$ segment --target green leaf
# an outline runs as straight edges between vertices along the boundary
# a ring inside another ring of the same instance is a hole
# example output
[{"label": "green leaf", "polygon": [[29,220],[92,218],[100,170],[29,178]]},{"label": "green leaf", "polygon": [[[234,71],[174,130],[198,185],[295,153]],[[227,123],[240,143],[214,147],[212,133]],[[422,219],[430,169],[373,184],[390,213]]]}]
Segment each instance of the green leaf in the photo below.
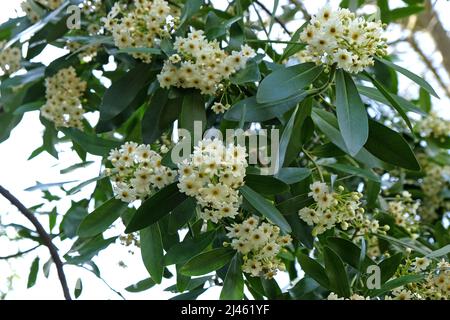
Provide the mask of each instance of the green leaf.
[{"label": "green leaf", "polygon": [[198,11],[199,11],[202,5],[204,4],[204,0],[187,0],[183,8],[180,20],[180,27],[182,27],[188,20],[190,18]]},{"label": "green leaf", "polygon": [[242,119],[246,122],[257,122],[269,120],[275,118],[280,117],[285,113],[293,108],[310,93],[307,91],[303,91],[299,93],[282,100],[269,103],[259,103],[256,101],[256,97],[251,97],[241,100],[235,104],[225,113],[224,118],[231,121],[241,121]]},{"label": "green leaf", "polygon": [[15,115],[7,113],[0,113],[0,143],[7,140],[10,136],[12,130],[19,124],[22,119],[22,115]]},{"label": "green leaf", "polygon": [[348,151],[353,156],[357,154],[362,148],[366,142],[368,137],[368,119],[365,107],[363,103],[356,87],[350,75],[341,69],[338,69],[336,75],[336,102],[337,116],[339,127],[341,133]]},{"label": "green leaf", "polygon": [[195,256],[199,254],[212,243],[216,235],[215,231],[210,231],[193,238],[186,237],[183,242],[176,244],[169,249],[163,260],[163,265],[181,264],[186,262]]},{"label": "green leaf", "polygon": [[179,192],[176,182],[163,188],[153,195],[148,199],[144,201],[130,221],[125,231],[127,233],[129,233],[140,230],[159,221],[163,217],[168,214],[187,198],[186,195]]},{"label": "green leaf", "polygon": [[201,121],[202,134],[206,124],[206,114],[205,105],[203,99],[203,97],[198,90],[188,91],[188,92],[183,98],[182,107],[179,122],[180,120],[180,128],[187,130],[192,134],[194,133],[194,121]]},{"label": "green leaf", "polygon": [[152,97],[150,104],[145,113],[142,122],[142,138],[145,143],[149,144],[160,138],[164,130],[168,129],[178,116],[180,112],[182,103],[181,98],[172,99],[168,99],[168,91],[163,89],[157,89],[157,90]]},{"label": "green leaf", "polygon": [[292,36],[290,42],[286,47],[282,55],[279,60],[279,61],[283,61],[298,52],[306,47],[306,44],[302,43],[299,42],[300,36],[300,35],[309,22],[307,20]]},{"label": "green leaf", "polygon": [[277,204],[277,208],[285,215],[287,215],[298,214],[298,210],[313,203],[312,198],[308,197],[307,194],[303,194],[296,196]]},{"label": "green leaf", "polygon": [[388,163],[399,166],[403,168],[415,171],[419,171],[421,168],[411,148],[404,138],[398,133],[375,121],[371,120],[369,122],[369,137],[365,147],[371,154]]},{"label": "green leaf", "polygon": [[311,170],[307,168],[289,167],[287,168],[281,168],[275,176],[278,179],[282,181],[287,184],[293,184],[302,181],[307,178],[311,175]]},{"label": "green leaf", "polygon": [[83,161],[85,162],[78,163],[61,170],[60,169],[60,174],[66,174],[74,171],[77,169],[86,167],[96,162],[92,161]]},{"label": "green leaf", "polygon": [[81,223],[79,227],[77,232],[80,237],[92,237],[97,235],[105,231],[128,209],[128,204],[118,199],[112,198],[97,208],[85,218]]},{"label": "green leaf", "polygon": [[128,48],[124,48],[117,50],[117,53],[141,53],[155,55],[159,55],[162,53],[161,49],[156,48],[138,47],[130,47]]},{"label": "green leaf", "polygon": [[[357,87],[360,94],[366,97],[379,102],[385,105],[389,106],[394,107],[388,99],[379,91],[375,88],[358,85]],[[417,113],[422,115],[426,115],[426,113],[420,109],[413,103],[399,96],[389,92],[389,94],[405,112],[412,112]]]},{"label": "green leaf", "polygon": [[327,167],[346,173],[362,177],[363,178],[376,182],[380,182],[380,177],[376,175],[373,171],[366,169],[360,168],[350,165],[336,163],[334,164],[324,164],[323,166]]},{"label": "green leaf", "polygon": [[79,278],[76,283],[74,293],[75,298],[79,298],[80,294],[81,295],[83,288],[82,280]]},{"label": "green leaf", "polygon": [[39,110],[45,103],[45,101],[36,101],[34,102],[30,102],[22,105],[16,109],[13,113],[13,115],[21,115],[27,112]]},{"label": "green leaf", "polygon": [[95,177],[93,178],[83,182],[70,189],[67,193],[68,195],[72,195],[76,193],[85,187],[90,184],[104,179],[108,177],[107,175],[101,175],[97,177]]},{"label": "green leaf", "polygon": [[218,270],[230,261],[236,252],[230,248],[221,247],[207,251],[198,255],[191,259],[181,268],[180,273],[190,276],[198,276],[212,272]]},{"label": "green leaf", "polygon": [[261,76],[258,65],[254,60],[250,60],[247,64],[245,68],[232,75],[230,78],[231,83],[238,85],[257,82],[261,80]]},{"label": "green leaf", "polygon": [[406,123],[413,134],[414,132],[411,123],[407,115],[404,110],[388,91],[385,88],[380,82],[371,76],[365,71],[364,70],[364,74],[371,80],[374,85],[389,102],[390,103],[389,105],[393,107],[400,115]]},{"label": "green leaf", "polygon": [[390,21],[393,21],[402,19],[408,17],[412,15],[415,15],[419,13],[424,10],[424,6],[412,5],[406,7],[396,8],[390,11]]},{"label": "green leaf", "polygon": [[320,265],[317,261],[302,253],[298,253],[298,259],[299,263],[303,271],[309,276],[319,283],[323,288],[329,288],[330,284],[327,274],[325,270],[322,265]]},{"label": "green leaf", "polygon": [[147,278],[125,288],[126,291],[134,293],[141,292],[149,289],[156,285],[156,284],[151,278]]},{"label": "green leaf", "polygon": [[144,264],[154,282],[158,284],[161,283],[164,269],[163,262],[163,247],[159,225],[157,222],[144,229],[140,230],[140,237],[141,253]]},{"label": "green leaf", "polygon": [[30,272],[28,278],[27,284],[27,288],[30,288],[34,286],[36,282],[39,268],[39,257],[36,257],[33,261],[30,268]]},{"label": "green leaf", "polygon": [[275,177],[266,175],[246,174],[245,179],[245,184],[257,192],[264,195],[271,195],[280,194],[285,192],[289,190],[289,186],[285,183]]},{"label": "green leaf", "polygon": [[[348,153],[345,143],[338,129],[338,125],[337,120],[332,113],[326,111],[318,108],[314,108],[312,114],[312,118],[314,122],[330,141],[338,147],[343,151]],[[372,168],[381,166],[381,162],[366,150],[364,147],[354,158]],[[370,131],[369,134],[370,137]]]},{"label": "green leaf", "polygon": [[373,297],[377,296],[381,296],[396,288],[398,288],[410,283],[418,282],[422,280],[426,277],[426,275],[416,274],[412,275],[405,275],[387,282],[383,285],[382,285],[380,289],[374,290],[369,292],[369,295]]},{"label": "green leaf", "polygon": [[141,90],[143,88],[149,83],[149,79],[157,74],[150,71],[151,65],[141,63],[127,73],[121,78],[113,83],[105,92],[100,107],[100,119],[103,121],[110,120],[117,116],[130,105]]},{"label": "green leaf", "polygon": [[420,77],[410,71],[391,62],[385,59],[375,57],[375,59],[394,69],[398,72],[409,78],[411,80],[417,84],[429,93],[437,98],[440,98],[430,84]]},{"label": "green leaf", "polygon": [[377,237],[383,239],[387,241],[395,244],[404,248],[409,248],[413,250],[426,256],[428,254],[432,251],[428,248],[419,246],[414,242],[409,239],[398,239],[387,235],[377,234]]},{"label": "green leaf", "polygon": [[316,281],[311,278],[307,277],[305,277],[298,281],[295,285],[295,286],[290,289],[288,289],[289,295],[295,300],[303,300],[305,296],[306,295],[311,292],[315,290],[320,286]]},{"label": "green leaf", "polygon": [[390,279],[394,275],[398,268],[403,258],[403,254],[399,252],[385,259],[378,264],[379,267],[381,272],[381,283],[383,284]]},{"label": "green leaf", "polygon": [[95,135],[88,134],[77,129],[73,128],[61,128],[60,130],[69,138],[74,142],[80,145],[83,149],[89,153],[94,155],[103,156],[107,155],[110,151],[110,150],[118,147],[122,144],[116,141],[104,139],[99,137]]},{"label": "green leaf", "polygon": [[172,212],[169,217],[168,228],[169,233],[175,234],[181,228],[195,215],[196,203],[195,198],[189,197],[175,208]]},{"label": "green leaf", "polygon": [[236,253],[231,262],[229,267],[225,278],[223,287],[221,291],[220,298],[222,300],[242,300],[244,296],[244,281],[241,267],[242,265],[242,260],[240,254]]},{"label": "green leaf", "polygon": [[271,103],[285,99],[293,95],[297,95],[306,87],[316,80],[323,70],[321,66],[318,66],[313,63],[305,63],[296,65],[275,71],[265,78],[260,84],[257,92],[256,99],[258,103]]},{"label": "green leaf", "polygon": [[354,268],[365,272],[366,266],[377,264],[366,255],[364,253],[363,255],[362,265],[360,260],[362,252],[360,248],[355,244],[351,241],[346,239],[335,237],[328,237],[327,240],[327,244],[343,261],[347,263]]},{"label": "green leaf", "polygon": [[332,289],[338,296],[343,297],[349,297],[351,293],[350,289],[350,285],[348,279],[344,264],[340,257],[329,247],[324,247],[324,254],[325,270],[329,280]]},{"label": "green leaf", "polygon": [[429,93],[427,92],[422,88],[420,88],[419,93],[419,105],[421,109],[425,115],[429,113],[431,111],[432,105],[431,97]]},{"label": "green leaf", "polygon": [[427,258],[437,258],[446,255],[450,253],[450,244],[449,244],[445,246],[426,255]]},{"label": "green leaf", "polygon": [[292,231],[290,225],[279,211],[267,200],[249,187],[248,186],[244,186],[239,189],[243,196],[255,210],[259,212],[273,223],[276,225],[278,225],[283,232],[289,233]]}]

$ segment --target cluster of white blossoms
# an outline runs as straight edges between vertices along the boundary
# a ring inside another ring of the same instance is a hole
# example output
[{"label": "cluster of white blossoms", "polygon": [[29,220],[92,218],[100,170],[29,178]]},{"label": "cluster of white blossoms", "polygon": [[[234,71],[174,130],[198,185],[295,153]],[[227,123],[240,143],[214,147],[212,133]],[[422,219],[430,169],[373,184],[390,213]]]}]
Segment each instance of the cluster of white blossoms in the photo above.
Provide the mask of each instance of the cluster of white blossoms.
[{"label": "cluster of white blossoms", "polygon": [[426,273],[425,279],[419,282],[414,283],[410,283],[402,287],[394,289],[389,296],[386,296],[385,299],[402,300],[450,300],[450,263],[443,259],[435,265],[431,260],[425,257],[417,257],[413,260],[407,258],[404,264],[399,267],[400,272],[399,272],[398,276],[408,275],[409,274]]},{"label": "cluster of white blossoms", "polygon": [[386,49],[386,38],[382,37],[383,29],[383,24],[379,21],[367,21],[362,17],[356,17],[356,15],[347,9],[340,8],[336,10],[332,10],[329,6],[325,6],[313,17],[300,36],[300,40],[307,45],[305,50],[301,51],[298,56],[301,61],[310,61],[320,64],[331,65],[336,63],[337,67],[351,73],[356,73],[360,72],[365,68],[374,64],[373,56],[383,56],[387,54]]},{"label": "cluster of white blossoms", "polygon": [[240,205],[242,201],[238,188],[244,184],[244,180],[247,164],[245,147],[231,145],[227,146],[220,140],[206,139],[199,142],[190,156],[179,164],[179,190],[189,196],[194,197],[201,208],[201,218],[217,223],[221,219],[227,217],[232,218],[238,214]]},{"label": "cluster of white blossoms", "polygon": [[371,298],[369,297],[365,297],[357,294],[353,294],[348,298],[339,297],[338,295],[333,292],[332,292],[328,295],[327,300],[371,300]]},{"label": "cluster of white blossoms", "polygon": [[[168,38],[178,22],[179,10],[171,8],[166,0],[135,0],[133,6],[121,5],[117,2],[116,3],[106,17],[102,19],[106,29],[112,33],[115,44],[119,49],[128,48],[154,48],[162,38]],[[132,56],[147,63],[151,63],[151,53],[134,52]]]},{"label": "cluster of white blossoms", "polygon": [[[39,13],[35,10],[37,8],[28,2],[30,1],[24,1],[20,4],[22,9],[26,14],[29,20],[34,23],[40,20],[41,17]],[[54,10],[61,6],[63,2],[63,0],[32,0],[35,2],[49,10]]]},{"label": "cluster of white blossoms", "polygon": [[21,50],[16,47],[11,47],[3,49],[7,41],[0,41],[0,76],[1,73],[9,75],[19,70],[21,66],[20,61],[21,63]]},{"label": "cluster of white blossoms", "polygon": [[72,66],[58,71],[54,76],[45,79],[46,93],[46,103],[41,108],[41,115],[45,118],[55,123],[56,127],[74,127],[83,130],[83,125],[82,121],[85,111],[81,104],[81,99],[83,94],[86,89],[87,83],[79,78],[76,73],[76,71]]},{"label": "cluster of white blossoms", "polygon": [[419,217],[417,213],[420,206],[420,201],[416,201],[412,198],[410,193],[404,190],[401,195],[396,195],[396,200],[387,202],[387,212],[394,218],[396,225],[402,227],[410,234],[412,238],[416,238],[419,235],[417,234],[419,227]]},{"label": "cluster of white blossoms", "polygon": [[314,227],[312,233],[315,236],[321,234],[327,230],[339,225],[343,230],[347,230],[351,226],[357,231],[355,235],[364,235],[369,232],[374,233],[386,231],[386,227],[380,228],[378,220],[369,218],[364,215],[364,210],[361,206],[361,202],[362,194],[358,192],[343,193],[344,189],[342,186],[338,186],[337,192],[331,192],[326,183],[320,182],[315,182],[310,185],[311,192],[307,194],[313,197],[315,203],[299,210],[299,217],[309,225]]},{"label": "cluster of white blossoms", "polygon": [[240,51],[233,51],[229,56],[225,51],[221,49],[217,41],[210,41],[206,40],[202,30],[197,30],[189,33],[187,38],[177,37],[174,43],[174,48],[177,52],[166,61],[161,72],[158,76],[159,83],[162,88],[168,88],[172,86],[184,88],[197,88],[205,95],[211,95],[215,94],[219,84],[237,71],[245,67],[248,60],[256,55],[255,51],[247,45],[243,45]]},{"label": "cluster of white blossoms", "polygon": [[108,168],[105,173],[110,176],[114,185],[114,189],[117,199],[130,203],[138,200],[142,200],[149,196],[156,191],[175,181],[176,171],[170,169],[162,164],[162,157],[157,152],[153,151],[149,145],[139,145],[134,142],[127,142],[118,149],[111,150],[108,158],[113,166],[113,169]]},{"label": "cluster of white blossoms", "polygon": [[277,257],[278,253],[286,246],[292,242],[290,235],[280,235],[280,228],[268,222],[259,221],[258,217],[252,216],[241,223],[237,223],[225,228],[229,231],[226,235],[232,240],[231,244],[226,242],[225,245],[231,245],[231,247],[243,255],[243,263],[242,267],[243,271],[255,277],[264,276],[269,279],[276,275],[277,270],[285,271],[285,264]]},{"label": "cluster of white blossoms", "polygon": [[419,155],[419,159],[422,167],[422,170],[425,174],[420,185],[422,191],[424,195],[423,202],[419,209],[419,214],[424,221],[431,222],[439,218],[438,211],[450,211],[450,200],[443,195],[450,189],[450,166],[446,165],[441,165],[431,161],[425,156]]},{"label": "cluster of white blossoms", "polygon": [[420,131],[421,131],[422,135],[444,141],[450,137],[450,121],[441,118],[434,112],[430,112],[430,114],[421,121],[418,126]]}]

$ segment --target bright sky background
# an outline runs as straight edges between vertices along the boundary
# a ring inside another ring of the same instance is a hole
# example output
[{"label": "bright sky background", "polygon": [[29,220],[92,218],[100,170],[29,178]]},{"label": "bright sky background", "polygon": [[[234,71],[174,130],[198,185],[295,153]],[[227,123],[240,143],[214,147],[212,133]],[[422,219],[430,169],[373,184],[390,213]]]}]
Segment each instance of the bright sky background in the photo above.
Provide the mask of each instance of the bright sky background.
[{"label": "bright sky background", "polygon": [[[22,121],[13,131],[10,139],[0,145],[0,184],[7,188],[27,206],[31,207],[42,202],[40,191],[28,192],[24,190],[37,182],[46,183],[74,180],[84,181],[98,175],[100,169],[99,158],[91,156],[87,160],[96,160],[95,164],[67,175],[60,175],[59,171],[80,161],[67,145],[58,146],[61,151],[59,161],[44,153],[30,161],[26,161],[34,149],[42,145],[42,137],[43,127],[38,120],[38,112],[26,113]],[[119,291],[128,299],[167,299],[175,295],[162,290],[174,283],[175,279],[164,280],[163,284],[139,294],[127,293],[124,288],[149,276],[142,263],[139,250],[134,254],[129,253],[129,249],[117,243],[111,246],[94,259],[101,271],[103,277],[111,287]],[[6,277],[15,272],[14,290],[8,294],[7,299],[61,299],[63,296],[54,266],[52,267],[49,279],[46,279],[40,270],[36,286],[31,289],[26,288],[27,279],[30,265],[37,253],[41,258],[41,267],[49,258],[48,250],[43,246],[39,251],[31,253],[22,258],[6,261],[0,260],[0,291],[5,291]],[[72,294],[78,277],[83,279],[83,292],[80,299],[115,299],[120,298],[100,280],[89,272],[73,266],[66,266],[65,271]],[[422,76],[425,66],[412,55],[408,46],[401,45],[397,48],[401,51],[399,64]],[[0,197],[0,218],[5,223],[22,223],[28,226],[29,224],[8,202]],[[0,23],[18,15],[21,0],[1,1]],[[0,256],[12,254],[19,250],[25,250],[32,247],[34,243],[23,242],[19,249],[15,243],[9,241],[4,237],[0,237]],[[77,195],[59,202],[58,213],[63,215],[70,206],[70,200],[76,201],[87,197],[93,192],[93,184]],[[65,53],[58,49],[49,49],[39,56],[38,60],[46,64]],[[447,98],[435,102],[435,108],[444,118],[450,118]],[[401,88],[404,93],[413,97],[417,95],[417,87],[401,77]],[[312,14],[328,1],[323,0],[305,1],[306,6]],[[208,290],[200,298],[217,299],[221,289],[216,287]],[[437,4],[441,12],[450,12],[450,4],[443,0],[438,0]],[[70,247],[70,241],[64,244],[56,243],[62,256]],[[429,48],[434,48],[429,38],[423,34],[419,40]],[[395,40],[400,34],[397,28],[391,28],[388,37]],[[108,231],[108,236],[118,235],[123,229],[122,225]],[[280,34],[280,28],[275,24],[271,38],[276,39]],[[439,54],[433,54],[434,64],[439,67],[442,58]],[[281,286],[289,285],[287,277],[283,275],[278,279]],[[432,79],[428,79],[443,98],[444,94]],[[298,21],[288,25],[292,30],[303,21]],[[264,0],[269,9],[273,6],[273,0]],[[41,220],[45,227],[49,224],[45,215]],[[127,267],[119,267],[119,261],[123,261]],[[331,1],[334,6],[340,1]],[[394,0],[393,6],[401,2]],[[225,1],[214,1],[223,5]],[[58,195],[57,189],[50,190]],[[448,80],[442,71],[444,81]],[[281,5],[286,1],[280,1]],[[48,205],[45,209],[51,209]],[[450,25],[446,27],[450,30]]]}]

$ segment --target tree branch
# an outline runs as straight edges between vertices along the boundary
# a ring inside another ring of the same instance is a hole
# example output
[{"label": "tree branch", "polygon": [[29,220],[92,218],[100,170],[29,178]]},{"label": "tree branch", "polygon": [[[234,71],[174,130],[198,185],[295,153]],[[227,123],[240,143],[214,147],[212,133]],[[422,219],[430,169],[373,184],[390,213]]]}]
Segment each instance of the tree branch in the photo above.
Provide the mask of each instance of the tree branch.
[{"label": "tree branch", "polygon": [[[282,28],[290,37],[291,35],[291,33],[284,23],[278,17],[274,16],[274,19]],[[258,0],[253,1],[264,11],[270,16],[272,16],[272,12],[262,3]]]},{"label": "tree branch", "polygon": [[6,260],[16,258],[26,254],[33,251],[39,247],[41,246],[39,245],[36,246],[31,248],[24,251],[20,251],[14,254],[13,254],[6,256],[0,256],[0,260]]},{"label": "tree branch", "polygon": [[53,243],[49,235],[45,230],[36,217],[16,198],[7,190],[0,185],[0,194],[10,201],[34,226],[39,236],[42,240],[43,244],[49,249],[52,259],[56,266],[60,283],[66,300],[71,300],[70,292],[67,283],[65,275],[63,269],[63,264],[58,254],[58,251],[56,247]]}]

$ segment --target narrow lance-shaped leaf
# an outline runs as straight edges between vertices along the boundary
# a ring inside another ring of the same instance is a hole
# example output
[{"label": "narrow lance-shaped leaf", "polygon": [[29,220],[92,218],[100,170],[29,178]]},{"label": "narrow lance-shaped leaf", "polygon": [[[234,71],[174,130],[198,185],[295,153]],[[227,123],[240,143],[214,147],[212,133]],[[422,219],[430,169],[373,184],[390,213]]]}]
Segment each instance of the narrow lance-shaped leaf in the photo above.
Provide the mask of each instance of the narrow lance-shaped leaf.
[{"label": "narrow lance-shaped leaf", "polygon": [[223,287],[220,295],[220,299],[225,300],[241,300],[244,296],[244,281],[242,271],[242,260],[240,254],[236,253],[232,260],[230,264],[225,278]]},{"label": "narrow lance-shaped leaf", "polygon": [[221,247],[207,251],[196,256],[190,260],[181,268],[180,273],[190,276],[197,276],[206,274],[210,272],[218,270],[222,267],[232,259],[236,252],[230,248]]},{"label": "narrow lance-shaped leaf", "polygon": [[340,130],[348,151],[353,156],[357,154],[362,148],[366,142],[368,137],[368,119],[366,110],[356,87],[350,75],[343,70],[339,69],[336,74],[336,97],[337,117]]},{"label": "narrow lance-shaped leaf", "polygon": [[159,225],[160,224],[156,223],[140,231],[140,237],[141,253],[144,264],[150,274],[151,278],[157,283],[161,283],[164,269],[163,262],[162,264],[163,256],[163,247]]}]

